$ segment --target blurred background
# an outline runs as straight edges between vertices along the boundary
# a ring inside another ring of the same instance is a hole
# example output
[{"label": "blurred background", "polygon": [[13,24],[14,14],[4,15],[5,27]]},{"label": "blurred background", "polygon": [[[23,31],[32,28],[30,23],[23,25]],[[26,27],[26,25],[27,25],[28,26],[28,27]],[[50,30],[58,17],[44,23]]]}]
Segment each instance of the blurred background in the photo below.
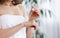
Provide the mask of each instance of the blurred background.
[{"label": "blurred background", "polygon": [[32,38],[60,38],[60,27],[59,29],[60,25],[60,19],[59,21],[60,17],[60,8],[59,10],[60,6],[60,4],[59,6],[60,2],[59,2],[60,0],[24,0],[23,1],[21,4],[26,7],[26,12],[29,17],[29,13],[33,4],[35,6],[39,9],[40,9],[41,15],[40,13],[40,17],[35,21],[38,23],[39,27],[33,34],[32,32],[33,36]]}]

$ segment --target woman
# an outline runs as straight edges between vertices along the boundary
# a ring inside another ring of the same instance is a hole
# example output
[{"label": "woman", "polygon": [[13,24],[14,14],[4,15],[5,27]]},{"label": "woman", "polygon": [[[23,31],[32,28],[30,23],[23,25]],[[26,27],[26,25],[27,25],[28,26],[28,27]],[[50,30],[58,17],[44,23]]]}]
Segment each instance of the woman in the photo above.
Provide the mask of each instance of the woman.
[{"label": "woman", "polygon": [[[40,10],[35,8],[37,7],[32,7],[32,9],[30,13],[30,20],[28,21],[33,22],[31,21],[36,20],[34,19],[39,17],[39,12],[37,12]],[[13,0],[11,4],[11,6],[15,6],[21,9],[21,5],[19,4],[21,4],[23,0]],[[32,29],[31,28],[33,27],[27,27],[26,30],[26,38],[32,38]],[[28,18],[27,15],[24,14],[25,17]],[[35,27],[34,27],[35,29],[37,28]],[[22,8],[24,8],[23,6]],[[37,9],[38,11],[36,11]],[[33,12],[33,13],[32,14],[32,12]],[[35,12],[36,12],[36,13],[35,14]],[[34,18],[33,19],[33,17],[34,17]]]},{"label": "woman", "polygon": [[[25,14],[24,13],[24,9],[22,8],[18,9],[17,7],[11,6],[10,6],[12,1],[14,0],[0,0],[0,38],[26,38],[26,28],[35,27],[36,27],[36,23],[33,22],[33,23],[30,21],[26,21]],[[30,18],[31,20],[31,15]],[[32,11],[31,12],[32,14]]]}]

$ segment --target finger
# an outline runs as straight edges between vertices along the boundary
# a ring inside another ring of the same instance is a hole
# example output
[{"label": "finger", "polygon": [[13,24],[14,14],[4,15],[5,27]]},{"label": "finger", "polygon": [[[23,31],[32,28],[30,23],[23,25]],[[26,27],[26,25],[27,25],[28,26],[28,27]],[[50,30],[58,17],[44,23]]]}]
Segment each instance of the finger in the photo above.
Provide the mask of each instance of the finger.
[{"label": "finger", "polygon": [[33,6],[32,8],[36,9],[34,10],[39,9],[37,7]]},{"label": "finger", "polygon": [[35,11],[34,7],[33,9],[32,7],[31,11]]},{"label": "finger", "polygon": [[35,12],[39,13],[40,11],[40,10],[36,8],[32,8],[31,12]]},{"label": "finger", "polygon": [[39,9],[33,6],[31,10],[32,11],[39,11]]},{"label": "finger", "polygon": [[33,11],[37,9],[35,6],[32,6],[32,9]]},{"label": "finger", "polygon": [[38,27],[38,26],[36,23],[35,25],[33,25],[35,31]]},{"label": "finger", "polygon": [[35,28],[33,29],[36,30],[36,26],[32,25],[31,28]]},{"label": "finger", "polygon": [[36,30],[38,27],[38,25],[39,24],[35,23]]},{"label": "finger", "polygon": [[36,10],[35,12],[38,14],[40,14],[40,11]]}]

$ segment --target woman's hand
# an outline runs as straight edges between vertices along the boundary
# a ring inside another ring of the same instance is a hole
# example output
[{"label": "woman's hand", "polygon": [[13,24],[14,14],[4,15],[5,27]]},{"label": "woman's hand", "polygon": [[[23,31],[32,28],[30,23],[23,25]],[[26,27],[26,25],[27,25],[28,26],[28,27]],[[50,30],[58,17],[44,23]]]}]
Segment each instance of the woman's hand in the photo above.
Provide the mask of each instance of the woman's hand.
[{"label": "woman's hand", "polygon": [[35,24],[35,19],[36,19],[40,16],[40,12],[37,8],[33,7],[32,8],[30,12],[29,21],[27,24],[28,25],[24,25],[27,27],[27,38],[32,38],[32,28],[31,30],[32,26],[36,31],[38,25],[37,24],[36,22]]},{"label": "woman's hand", "polygon": [[30,16],[29,19],[32,20],[34,20],[40,16],[40,10],[38,8],[34,7],[33,6],[30,12]]},{"label": "woman's hand", "polygon": [[28,28],[32,28],[37,29],[37,25],[38,27],[37,23],[33,22],[26,22],[25,21],[24,26]]}]

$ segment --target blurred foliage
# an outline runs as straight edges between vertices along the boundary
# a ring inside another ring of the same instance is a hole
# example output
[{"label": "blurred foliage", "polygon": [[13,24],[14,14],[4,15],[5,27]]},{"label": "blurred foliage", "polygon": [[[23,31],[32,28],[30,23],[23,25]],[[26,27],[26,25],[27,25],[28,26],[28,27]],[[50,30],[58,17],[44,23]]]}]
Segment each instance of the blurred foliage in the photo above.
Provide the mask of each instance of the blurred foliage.
[{"label": "blurred foliage", "polygon": [[32,0],[36,3],[37,3],[37,0]]},{"label": "blurred foliage", "polygon": [[43,10],[41,9],[40,11],[43,16]]},{"label": "blurred foliage", "polygon": [[[37,0],[33,0],[34,3],[37,3]],[[28,1],[30,2],[31,0]]]}]

